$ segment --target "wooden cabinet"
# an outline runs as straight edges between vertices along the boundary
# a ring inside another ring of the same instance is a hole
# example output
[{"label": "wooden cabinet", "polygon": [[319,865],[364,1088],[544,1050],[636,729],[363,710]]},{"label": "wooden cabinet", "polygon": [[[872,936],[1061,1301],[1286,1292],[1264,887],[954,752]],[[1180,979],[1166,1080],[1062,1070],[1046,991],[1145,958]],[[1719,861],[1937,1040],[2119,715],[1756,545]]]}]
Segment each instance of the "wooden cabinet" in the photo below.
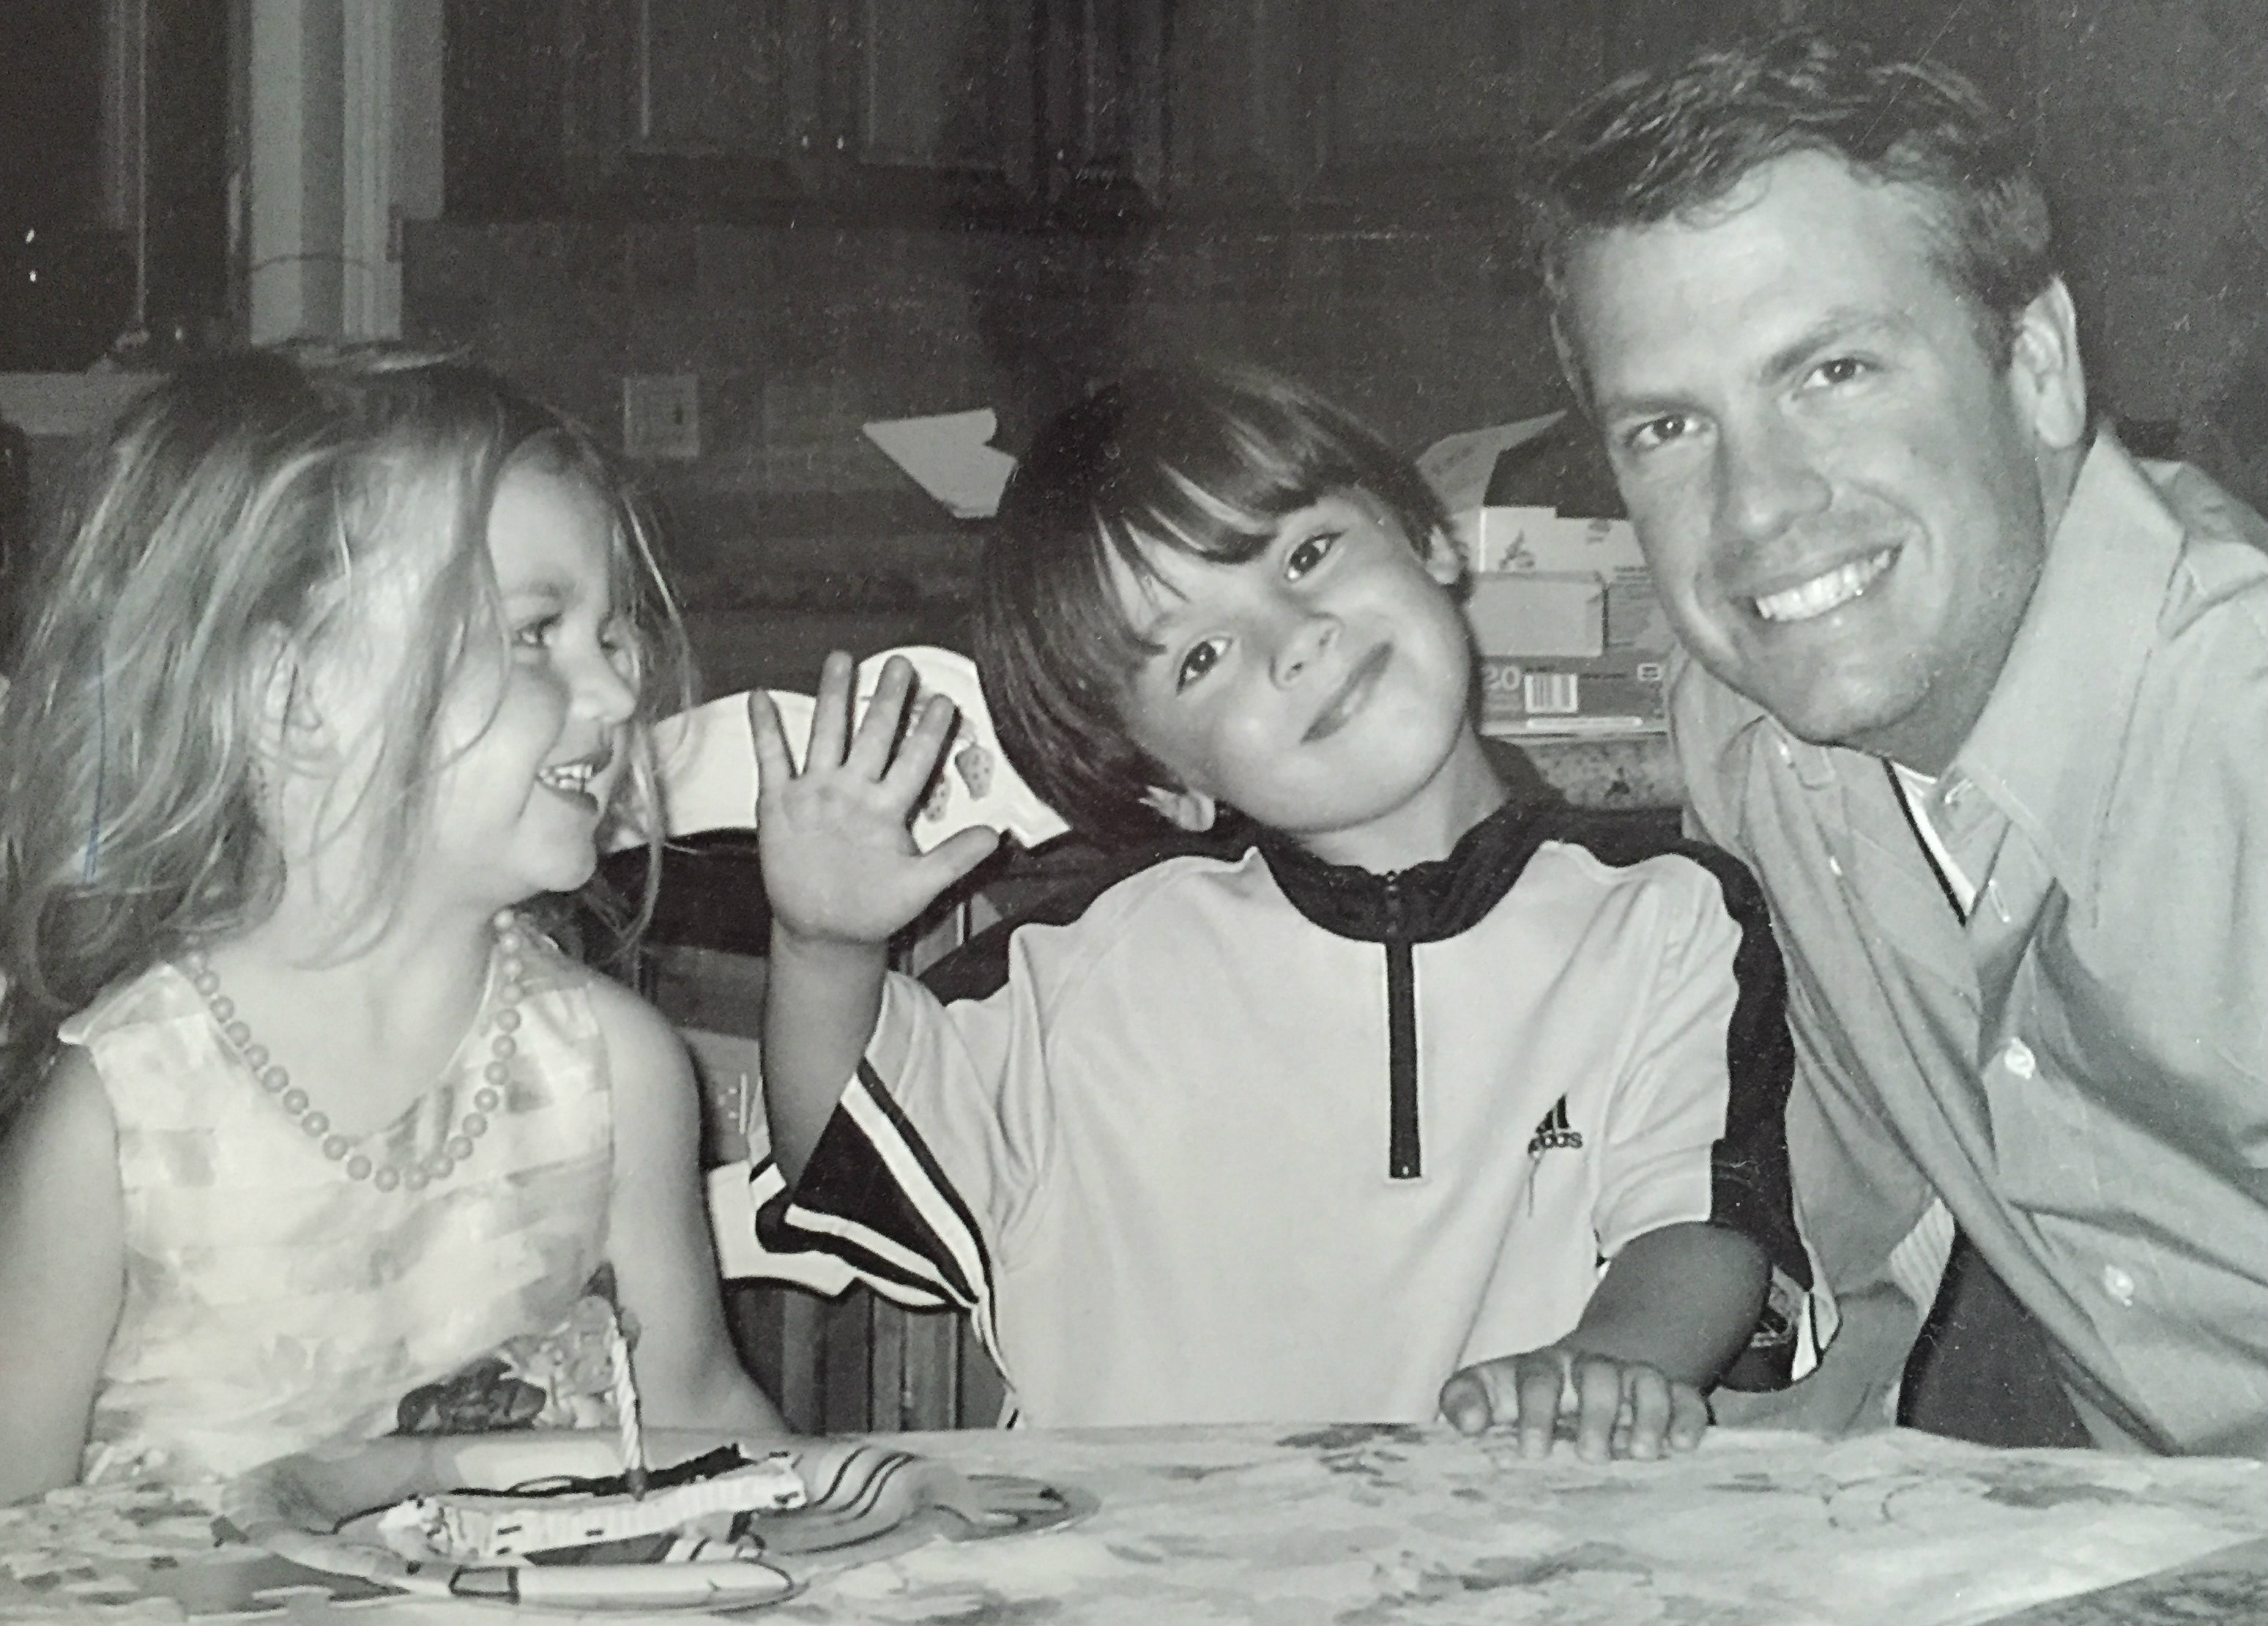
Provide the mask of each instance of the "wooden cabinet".
[{"label": "wooden cabinet", "polygon": [[548,212],[839,217],[909,222],[943,216],[980,218],[1123,205],[1152,192],[1163,169],[1160,55],[1165,0],[517,0],[512,4],[453,0],[449,20],[453,69],[452,212],[477,215]]},{"label": "wooden cabinet", "polygon": [[569,0],[562,11],[560,129],[564,177],[579,194],[697,183],[705,166],[731,166],[738,185],[753,195],[793,194],[804,188],[802,173],[817,161],[820,125],[816,76],[799,70],[802,63],[817,62],[826,36],[819,6],[790,0],[671,0],[659,6],[635,0]]},{"label": "wooden cabinet", "polygon": [[1615,74],[1797,21],[1861,33],[1966,71],[2003,104],[2023,112],[2031,73],[2027,11],[1950,0],[449,0],[451,213],[478,217],[621,213],[703,217],[1115,221],[1166,206],[1199,213],[1352,212],[1395,217],[1502,206],[1507,180],[1533,136]]},{"label": "wooden cabinet", "polygon": [[1307,210],[1342,207],[1393,215],[1503,202],[1506,180],[1534,136],[1610,76],[1633,67],[1669,59],[1703,40],[1727,38],[1778,19],[1783,0],[1220,0],[1177,11],[1167,91],[1173,124],[1169,188],[1175,202],[1233,210],[1268,201]]},{"label": "wooden cabinet", "polygon": [[962,1316],[954,1311],[908,1311],[859,1286],[832,1300],[798,1287],[747,1280],[724,1284],[729,1326],[743,1365],[774,1399],[792,1430],[812,1434],[992,1427],[1000,1423],[1005,1391],[997,1369]]},{"label": "wooden cabinet", "polygon": [[1959,71],[1971,80],[1985,96],[2030,131],[2036,124],[2037,19],[2033,7],[2010,4],[1978,4],[1970,0],[1787,0],[1802,19],[1827,29],[1863,35],[1894,55],[1926,59]]},{"label": "wooden cabinet", "polygon": [[953,194],[1000,203],[1029,194],[1035,162],[1032,86],[1033,0],[567,0],[563,118],[569,183],[586,195],[659,191],[719,202],[830,199],[873,203],[906,201],[895,195],[949,178]]},{"label": "wooden cabinet", "polygon": [[1106,214],[1147,208],[1158,200],[1164,178],[1167,108],[1163,63],[1169,0],[1045,0],[1036,58],[1040,99],[1040,183],[1043,196],[1057,209]]},{"label": "wooden cabinet", "polygon": [[1176,205],[1230,213],[1271,208],[1407,219],[1447,209],[1469,212],[1503,206],[1511,178],[1531,140],[1609,78],[1636,69],[1675,62],[1694,49],[1806,22],[1872,37],[1897,53],[1925,54],[1969,74],[2005,106],[2021,109],[2029,70],[2024,11],[1952,0],[1210,0],[1176,9],[1167,62],[1168,199]]},{"label": "wooden cabinet", "polygon": [[1308,26],[1315,0],[1227,0],[1176,8],[1167,57],[1167,94],[1171,115],[1167,187],[1173,202],[1231,208],[1272,207],[1295,201],[1311,188],[1319,160],[1303,70],[1314,51]]}]

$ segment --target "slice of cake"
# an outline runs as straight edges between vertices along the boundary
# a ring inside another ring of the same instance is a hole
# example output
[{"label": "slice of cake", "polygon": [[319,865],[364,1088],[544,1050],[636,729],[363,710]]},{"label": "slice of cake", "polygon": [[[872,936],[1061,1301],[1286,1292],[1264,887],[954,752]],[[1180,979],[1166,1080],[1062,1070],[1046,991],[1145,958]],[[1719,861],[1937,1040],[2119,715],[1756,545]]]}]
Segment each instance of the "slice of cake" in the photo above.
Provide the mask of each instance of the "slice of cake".
[{"label": "slice of cake", "polygon": [[803,1506],[807,1497],[792,1453],[775,1453],[752,1461],[733,1449],[698,1460],[701,1465],[725,1457],[725,1464],[684,1476],[685,1466],[655,1474],[652,1486],[642,1498],[612,1487],[622,1482],[566,1482],[557,1489],[518,1487],[507,1491],[460,1490],[415,1497],[389,1507],[379,1520],[379,1533],[388,1547],[408,1557],[476,1563],[515,1558],[672,1532],[749,1512],[777,1512]]}]

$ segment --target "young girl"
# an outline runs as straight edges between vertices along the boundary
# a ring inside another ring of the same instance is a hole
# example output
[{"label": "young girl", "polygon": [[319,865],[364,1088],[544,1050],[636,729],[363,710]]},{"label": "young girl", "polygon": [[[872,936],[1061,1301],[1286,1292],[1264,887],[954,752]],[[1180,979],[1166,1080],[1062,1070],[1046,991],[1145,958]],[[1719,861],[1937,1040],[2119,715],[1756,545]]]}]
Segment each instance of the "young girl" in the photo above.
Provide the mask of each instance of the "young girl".
[{"label": "young girl", "polygon": [[480,370],[448,362],[259,354],[196,368],[158,386],[110,436],[83,515],[49,570],[0,713],[0,1503],[82,1478],[231,1473],[332,1436],[386,1433],[405,1394],[567,1318],[602,1265],[638,1332],[636,1370],[649,1423],[775,1431],[779,1416],[737,1363],[724,1328],[696,1163],[697,1097],[683,1051],[657,1012],[556,950],[522,907],[583,887],[616,793],[650,776],[647,723],[683,691],[681,630],[635,512],[585,437]]}]

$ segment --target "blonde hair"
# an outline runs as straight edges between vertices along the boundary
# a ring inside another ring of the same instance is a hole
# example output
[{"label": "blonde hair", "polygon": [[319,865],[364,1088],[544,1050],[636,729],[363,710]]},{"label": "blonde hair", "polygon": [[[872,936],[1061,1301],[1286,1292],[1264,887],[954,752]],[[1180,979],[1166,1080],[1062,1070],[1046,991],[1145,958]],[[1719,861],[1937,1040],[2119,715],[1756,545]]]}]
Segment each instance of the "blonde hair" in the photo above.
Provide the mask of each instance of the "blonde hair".
[{"label": "blonde hair", "polygon": [[[357,829],[381,860],[406,856],[428,811],[438,712],[453,677],[478,638],[504,638],[486,543],[488,514],[506,466],[524,458],[586,482],[612,511],[614,605],[637,666],[630,793],[653,806],[652,717],[688,700],[692,685],[682,628],[638,502],[602,448],[566,418],[472,364],[381,349],[328,350],[256,351],[193,366],[161,383],[121,418],[87,470],[83,499],[36,591],[0,724],[0,1128],[36,1085],[62,1019],[191,938],[254,924],[274,906],[282,871],[261,813],[261,716],[281,650],[312,651],[354,629],[369,578],[403,547],[434,547],[439,562],[419,576],[413,639],[389,673],[370,768],[323,807],[330,832]],[[384,861],[364,866],[361,896],[340,901],[349,919],[385,920]],[[601,909],[628,936],[651,909],[659,850],[650,847],[644,897],[637,909]]]}]

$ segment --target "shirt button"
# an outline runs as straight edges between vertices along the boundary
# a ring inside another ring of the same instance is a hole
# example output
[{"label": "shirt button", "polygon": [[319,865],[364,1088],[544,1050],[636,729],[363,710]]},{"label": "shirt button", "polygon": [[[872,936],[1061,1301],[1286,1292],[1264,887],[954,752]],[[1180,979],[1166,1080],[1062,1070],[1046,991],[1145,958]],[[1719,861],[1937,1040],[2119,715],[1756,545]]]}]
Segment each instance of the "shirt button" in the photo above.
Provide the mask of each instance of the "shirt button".
[{"label": "shirt button", "polygon": [[2130,1274],[2116,1265],[2106,1265],[2102,1273],[2102,1284],[2106,1293],[2123,1306],[2132,1306],[2135,1295],[2135,1284]]},{"label": "shirt button", "polygon": [[1839,878],[1843,875],[1843,869],[1838,859],[1830,854],[1827,860],[1828,867],[1834,875]]},{"label": "shirt button", "polygon": [[2007,1069],[2017,1077],[2029,1079],[2036,1076],[2036,1062],[2033,1052],[2020,1040],[2011,1040],[2003,1049],[2002,1061]]}]

